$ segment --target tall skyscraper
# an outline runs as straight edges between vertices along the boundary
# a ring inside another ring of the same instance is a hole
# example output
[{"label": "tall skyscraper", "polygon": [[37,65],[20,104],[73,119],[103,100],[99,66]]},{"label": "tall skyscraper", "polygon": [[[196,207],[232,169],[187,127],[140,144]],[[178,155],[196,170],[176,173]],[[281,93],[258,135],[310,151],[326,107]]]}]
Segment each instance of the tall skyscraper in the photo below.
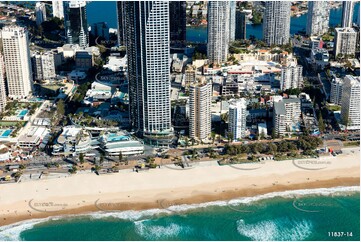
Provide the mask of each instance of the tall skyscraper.
[{"label": "tall skyscraper", "polygon": [[353,125],[355,129],[360,129],[360,77],[353,76],[349,75],[345,75],[342,91],[341,115],[342,119],[342,123],[350,129]]},{"label": "tall skyscraper", "polygon": [[297,62],[292,62],[287,66],[282,67],[280,84],[281,90],[284,90],[297,88],[301,88],[303,83],[303,79],[302,74],[303,67],[301,65],[297,65]]},{"label": "tall skyscraper", "polygon": [[238,10],[236,12],[236,24],[235,35],[235,39],[246,39],[246,13],[242,11]]},{"label": "tall skyscraper", "polygon": [[309,1],[308,4],[308,12],[307,19],[306,34],[310,36],[317,36],[322,35],[328,31],[329,19],[330,10],[329,7],[329,2],[325,1]]},{"label": "tall skyscraper", "polygon": [[47,19],[46,14],[46,10],[45,3],[39,2],[37,2],[35,6],[36,23],[38,27],[39,26],[40,26],[42,22],[46,21]]},{"label": "tall skyscraper", "polygon": [[64,19],[64,12],[63,1],[61,0],[52,0],[52,5],[53,17],[56,17],[60,19]]},{"label": "tall skyscraper", "polygon": [[183,46],[184,45],[185,47],[186,35],[186,1],[170,1],[169,4],[170,27],[170,34],[171,46],[179,46],[179,44]]},{"label": "tall skyscraper", "polygon": [[89,43],[88,37],[89,37],[87,22],[86,13],[86,1],[82,0],[73,0],[68,2],[64,2],[65,8],[65,12],[64,16],[65,20],[65,27],[67,39],[68,44],[78,44],[82,47],[87,47]]},{"label": "tall skyscraper", "polygon": [[230,42],[235,40],[236,26],[236,1],[234,0],[230,0],[230,8],[229,21],[230,19],[229,28],[229,40]]},{"label": "tall skyscraper", "polygon": [[118,44],[120,45],[124,45],[124,32],[123,15],[123,2],[121,1],[117,1],[117,30]]},{"label": "tall skyscraper", "polygon": [[352,28],[335,28],[334,49],[334,55],[336,58],[339,54],[344,55],[355,55],[357,41],[357,37],[358,33]]},{"label": "tall skyscraper", "polygon": [[230,5],[229,1],[208,1],[208,35],[207,52],[208,58],[211,63],[220,64],[227,60],[229,43],[229,22]]},{"label": "tall skyscraper", "polygon": [[130,115],[130,122],[135,132],[143,136],[146,142],[152,145],[161,146],[168,146],[174,136],[171,125],[170,83],[169,44],[169,3],[165,1],[144,1],[138,2],[128,1],[123,3],[124,34],[128,61],[129,97]]},{"label": "tall skyscraper", "polygon": [[291,2],[289,1],[265,1],[265,7],[263,21],[263,37],[265,42],[269,45],[283,45],[289,43],[290,31],[290,24]]},{"label": "tall skyscraper", "polygon": [[189,90],[189,131],[190,137],[199,140],[205,140],[210,135],[211,131],[211,111],[212,89],[212,84],[203,80],[202,81],[191,84]]},{"label": "tall skyscraper", "polygon": [[352,27],[353,20],[354,2],[355,1],[343,1],[342,6],[342,14],[341,27],[343,28],[347,28]]},{"label": "tall skyscraper", "polygon": [[4,56],[6,73],[9,96],[11,98],[19,99],[20,98],[26,98],[32,92],[32,88],[33,82],[31,70],[31,64],[29,46],[28,33],[25,28],[20,27],[16,26],[6,26],[1,30],[1,34],[3,45],[3,52]]},{"label": "tall skyscraper", "polygon": [[229,103],[229,117],[228,128],[228,132],[232,133],[233,139],[234,140],[243,139],[246,135],[246,127],[247,107],[247,103],[245,98],[242,98],[238,100],[231,100]]},{"label": "tall skyscraper", "polygon": [[3,56],[1,52],[0,53],[0,113],[4,111],[6,106],[7,101],[6,97],[5,82],[5,68]]}]

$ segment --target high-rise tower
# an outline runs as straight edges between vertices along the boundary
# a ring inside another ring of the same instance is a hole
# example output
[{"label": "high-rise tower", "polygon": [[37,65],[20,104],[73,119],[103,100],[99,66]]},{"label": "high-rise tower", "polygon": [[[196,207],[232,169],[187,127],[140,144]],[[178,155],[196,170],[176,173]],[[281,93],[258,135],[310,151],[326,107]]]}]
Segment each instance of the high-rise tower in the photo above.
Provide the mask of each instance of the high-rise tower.
[{"label": "high-rise tower", "polygon": [[291,6],[291,2],[287,1],[266,1],[265,6],[263,22],[263,37],[265,42],[269,45],[283,45],[289,43],[290,31],[290,20]]},{"label": "high-rise tower", "polygon": [[123,11],[124,37],[126,45],[128,64],[129,96],[130,116],[131,125],[135,132],[143,136],[146,142],[156,146],[168,146],[172,139],[173,135],[171,124],[170,86],[169,41],[169,3],[165,1],[143,1],[139,2],[131,1],[123,2]]},{"label": "high-rise tower", "polygon": [[342,14],[341,27],[343,28],[352,27],[353,20],[354,2],[352,1],[343,1],[342,6]]},{"label": "high-rise tower", "polygon": [[6,73],[9,96],[11,98],[19,99],[28,97],[32,91],[33,83],[32,75],[31,70],[31,61],[30,57],[29,44],[28,33],[25,28],[20,27],[16,26],[5,26],[1,31],[1,35],[3,46],[3,52],[4,56]]},{"label": "high-rise tower", "polygon": [[65,12],[64,16],[65,20],[65,27],[68,44],[78,44],[82,47],[87,47],[89,43],[88,36],[89,36],[88,31],[87,21],[86,14],[86,1],[82,0],[73,0],[68,2],[64,2],[65,8]]},{"label": "high-rise tower", "polygon": [[227,60],[229,43],[229,27],[230,19],[229,21],[230,9],[230,1],[208,1],[208,35],[207,52],[208,58],[211,63],[220,64]]},{"label": "high-rise tower", "polygon": [[308,4],[308,12],[307,19],[306,34],[310,36],[317,36],[322,35],[328,31],[329,19],[330,10],[329,7],[329,3],[326,1],[309,1]]}]

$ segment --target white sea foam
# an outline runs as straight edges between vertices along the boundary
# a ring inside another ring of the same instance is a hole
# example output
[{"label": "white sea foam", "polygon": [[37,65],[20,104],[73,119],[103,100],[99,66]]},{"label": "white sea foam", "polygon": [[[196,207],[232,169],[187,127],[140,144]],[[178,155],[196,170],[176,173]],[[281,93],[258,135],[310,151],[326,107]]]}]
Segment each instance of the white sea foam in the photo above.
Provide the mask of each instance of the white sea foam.
[{"label": "white sea foam", "polygon": [[240,234],[249,238],[256,241],[281,241],[285,240],[292,241],[298,241],[305,240],[312,232],[312,223],[307,220],[299,220],[301,221],[292,220],[286,218],[271,220],[262,221],[251,224],[247,224],[244,220],[237,220],[237,229]]},{"label": "white sea foam", "polygon": [[185,234],[183,233],[190,231],[190,227],[184,227],[180,225],[174,223],[170,223],[168,226],[152,225],[148,224],[149,221],[145,220],[147,221],[141,220],[143,221],[138,221],[134,222],[135,226],[135,232],[144,238],[145,238],[149,240],[170,239],[175,238],[181,233]]},{"label": "white sea foam", "polygon": [[22,231],[28,230],[33,228],[33,226],[39,223],[47,221],[49,219],[31,219],[33,220],[29,220],[17,223],[10,225],[0,227],[0,241],[16,241],[20,240],[20,235]]},{"label": "white sea foam", "polygon": [[226,206],[242,204],[250,204],[262,200],[274,198],[276,197],[291,198],[314,195],[329,196],[335,196],[339,195],[352,194],[356,192],[360,192],[360,186],[351,186],[349,187],[344,187],[324,188],[312,189],[294,190],[282,192],[274,192],[258,196],[233,199],[229,201],[218,201],[195,204],[174,205],[167,208],[152,209],[139,211],[130,210],[115,212],[98,212],[80,215],[64,216],[59,216],[41,219],[28,220],[10,225],[0,227],[0,240],[19,240],[20,232],[30,229],[35,225],[41,223],[51,220],[56,220],[63,219],[68,217],[89,216],[94,219],[101,219],[109,217],[123,219],[123,220],[138,221],[145,218],[150,218],[157,215],[166,214],[182,213],[191,210],[213,206]]}]

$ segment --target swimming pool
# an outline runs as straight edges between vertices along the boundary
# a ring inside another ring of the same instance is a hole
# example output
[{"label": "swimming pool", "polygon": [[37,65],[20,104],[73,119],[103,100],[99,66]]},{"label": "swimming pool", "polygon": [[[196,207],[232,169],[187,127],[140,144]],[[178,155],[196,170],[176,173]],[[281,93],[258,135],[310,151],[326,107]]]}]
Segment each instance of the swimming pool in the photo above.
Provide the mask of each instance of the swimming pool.
[{"label": "swimming pool", "polygon": [[10,129],[6,129],[8,130],[0,130],[0,138],[7,138],[12,132],[12,130]]},{"label": "swimming pool", "polygon": [[24,117],[28,112],[28,110],[26,109],[22,109],[24,110],[21,110],[17,116],[20,117]]},{"label": "swimming pool", "polygon": [[108,135],[108,137],[107,141],[109,142],[113,142],[122,141],[129,140],[129,137],[127,136],[122,135],[118,135],[114,133],[112,133]]}]

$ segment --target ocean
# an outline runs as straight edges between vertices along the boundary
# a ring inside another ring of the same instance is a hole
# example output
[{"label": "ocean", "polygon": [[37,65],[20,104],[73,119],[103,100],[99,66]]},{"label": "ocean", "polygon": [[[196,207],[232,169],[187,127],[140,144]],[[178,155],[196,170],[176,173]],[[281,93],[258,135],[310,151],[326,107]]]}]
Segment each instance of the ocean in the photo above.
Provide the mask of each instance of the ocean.
[{"label": "ocean", "polygon": [[[97,22],[107,22],[110,28],[117,28],[116,5],[116,1],[91,1],[87,6],[87,14],[88,24],[90,25]],[[194,42],[199,42],[206,43],[207,39],[207,27],[202,26],[198,27],[187,27],[187,31],[186,35],[187,41]],[[307,19],[307,15],[305,14],[298,17],[292,17],[291,20],[290,33],[293,34],[297,33],[299,31],[304,31],[306,27]],[[253,35],[258,39],[262,39],[262,25],[257,25],[247,24],[246,29],[247,38]],[[341,23],[342,9],[341,7],[339,8],[330,10],[330,18],[329,25],[333,27]],[[354,10],[354,14],[353,18],[355,22],[359,11],[360,3],[356,3]],[[99,11],[100,8],[103,11]]]},{"label": "ocean", "polygon": [[360,237],[360,187],[338,187],[336,188],[300,190],[273,193],[253,197],[191,205],[180,205],[167,208],[163,208],[141,211],[106,212],[92,214],[45,219],[31,220],[0,228],[0,240],[153,240],[240,240],[244,241],[251,240],[259,241],[282,240],[311,240],[322,241],[326,240],[359,241]]}]

